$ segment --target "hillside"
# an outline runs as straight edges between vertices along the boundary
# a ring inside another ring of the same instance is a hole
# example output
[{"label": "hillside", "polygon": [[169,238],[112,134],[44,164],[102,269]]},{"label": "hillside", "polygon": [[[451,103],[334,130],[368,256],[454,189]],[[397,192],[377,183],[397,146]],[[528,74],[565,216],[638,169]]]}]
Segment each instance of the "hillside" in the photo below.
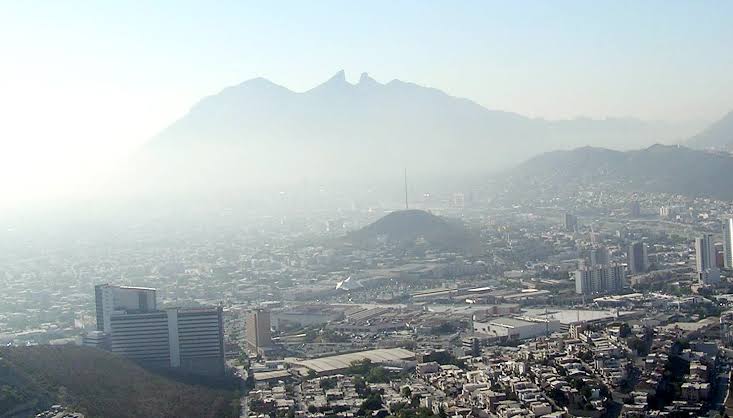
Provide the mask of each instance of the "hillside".
[{"label": "hillside", "polygon": [[585,147],[569,151],[559,151],[542,154],[525,162],[507,173],[507,177],[526,188],[565,189],[591,184],[609,184],[628,191],[672,193],[695,197],[707,197],[725,199],[733,199],[733,185],[729,180],[733,167],[733,157],[727,154],[695,150],[680,146],[655,145],[645,149],[623,152],[599,148]]},{"label": "hillside", "polygon": [[432,247],[448,249],[466,249],[475,245],[475,237],[458,221],[437,216],[421,210],[404,210],[393,212],[365,227],[349,234],[348,239],[356,244],[369,245],[381,241],[395,244],[412,245],[420,238]]},{"label": "hillside", "polygon": [[30,376],[18,369],[5,360],[0,355],[0,417],[5,418],[25,417],[31,416],[37,411],[48,407],[53,404],[55,397],[49,393],[33,381]]},{"label": "hillside", "polygon": [[[60,403],[84,414],[88,417],[112,418],[135,417],[239,417],[235,405],[238,400],[235,393],[180,383],[154,374],[127,360],[103,351],[77,346],[33,346],[33,347],[0,348],[0,406],[0,417],[13,416],[10,412],[19,406],[46,406],[50,403]],[[11,387],[16,395],[6,396],[5,386]]]},{"label": "hillside", "polygon": [[364,73],[356,84],[348,83],[342,71],[327,81],[305,92],[295,92],[262,78],[247,81],[201,100],[184,116],[149,141],[138,156],[136,172],[140,177],[139,188],[148,183],[165,185],[165,190],[179,189],[189,191],[197,187],[207,190],[248,186],[292,185],[304,181],[347,182],[392,180],[406,166],[415,177],[483,173],[513,164],[541,152],[592,144],[624,149],[658,141],[678,141],[688,136],[677,128],[659,123],[650,123],[628,118],[598,119],[581,118],[557,121],[530,118],[514,113],[488,109],[470,100],[454,97],[436,89],[398,80],[380,83]]},{"label": "hillside", "polygon": [[733,151],[733,111],[731,111],[720,120],[689,140],[686,145],[694,148],[709,149],[707,148],[722,150]]}]

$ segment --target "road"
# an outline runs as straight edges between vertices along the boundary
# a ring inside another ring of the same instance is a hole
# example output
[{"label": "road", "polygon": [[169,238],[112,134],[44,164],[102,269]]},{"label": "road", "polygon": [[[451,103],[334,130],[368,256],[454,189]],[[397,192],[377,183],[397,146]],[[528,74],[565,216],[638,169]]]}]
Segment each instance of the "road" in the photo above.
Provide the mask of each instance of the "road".
[{"label": "road", "polygon": [[249,399],[248,401],[248,397],[245,393],[245,395],[243,395],[240,401],[241,403],[241,409],[240,418],[247,418],[249,415],[248,405]]},{"label": "road", "polygon": [[248,389],[244,386],[247,379],[249,371],[242,368],[240,368],[236,374],[242,379],[240,386],[244,391],[242,396],[240,399],[240,418],[247,418],[249,415],[249,408]]},{"label": "road", "polygon": [[725,402],[727,398],[729,390],[730,378],[730,371],[724,371],[720,370],[722,371],[717,371],[715,378],[716,379],[714,387],[715,391],[713,394],[713,399],[712,403],[714,408],[719,409],[725,408]]}]

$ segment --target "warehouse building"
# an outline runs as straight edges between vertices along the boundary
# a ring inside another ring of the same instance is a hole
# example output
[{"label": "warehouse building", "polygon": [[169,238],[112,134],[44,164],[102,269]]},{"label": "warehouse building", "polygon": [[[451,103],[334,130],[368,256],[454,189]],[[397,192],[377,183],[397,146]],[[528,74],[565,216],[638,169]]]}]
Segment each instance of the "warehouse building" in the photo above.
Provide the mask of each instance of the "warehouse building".
[{"label": "warehouse building", "polygon": [[348,369],[353,363],[363,361],[367,359],[376,364],[406,368],[412,367],[416,364],[415,360],[415,353],[406,349],[398,348],[393,348],[389,349],[378,349],[339,355],[312,359],[295,361],[291,363],[295,367],[300,366],[312,371],[319,375],[328,375],[340,373]]},{"label": "warehouse building", "polygon": [[560,322],[553,320],[547,320],[540,318],[525,318],[504,317],[490,319],[483,321],[473,321],[474,334],[480,338],[504,339],[508,340],[517,339],[529,339],[547,335],[560,329]]}]

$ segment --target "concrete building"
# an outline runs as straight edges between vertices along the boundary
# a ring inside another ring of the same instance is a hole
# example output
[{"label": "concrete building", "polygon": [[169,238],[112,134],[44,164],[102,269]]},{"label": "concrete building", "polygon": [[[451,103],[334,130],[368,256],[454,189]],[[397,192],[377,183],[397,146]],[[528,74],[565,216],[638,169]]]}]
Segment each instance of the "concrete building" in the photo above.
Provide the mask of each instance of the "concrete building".
[{"label": "concrete building", "polygon": [[[178,365],[181,369],[206,374],[220,375],[224,373],[224,349],[223,314],[221,306],[213,308],[201,308],[179,309],[175,310],[177,318],[177,332],[178,342],[177,346],[178,354]],[[169,316],[172,310],[168,310]]]},{"label": "concrete building", "polygon": [[578,226],[578,220],[576,216],[572,214],[568,213],[566,213],[564,219],[564,226],[566,231],[569,232],[577,232]]},{"label": "concrete building", "polygon": [[274,310],[270,312],[271,325],[273,329],[279,330],[283,327],[292,326],[297,326],[322,325],[327,323],[344,319],[344,311],[341,309],[336,309],[329,305],[305,305],[292,308]]},{"label": "concrete building", "polygon": [[559,329],[560,325],[559,321],[542,319],[532,320],[509,317],[504,317],[481,321],[473,321],[473,327],[474,333],[479,337],[514,339],[528,339],[543,336],[553,332]]},{"label": "concrete building", "polygon": [[111,330],[109,334],[110,351],[148,366],[177,368],[192,373],[207,375],[222,375],[224,371],[224,352],[222,308],[194,308],[188,309],[176,308],[159,311],[132,314],[122,313],[110,316]]},{"label": "concrete building", "polygon": [[92,331],[85,334],[82,338],[82,345],[95,348],[108,350],[109,346],[108,335],[101,331]]},{"label": "concrete building", "polygon": [[716,284],[720,282],[720,271],[717,265],[717,253],[712,234],[704,234],[702,237],[696,238],[695,242],[696,262],[696,269],[700,282],[707,285],[710,284]]},{"label": "concrete building", "polygon": [[390,348],[386,349],[377,349],[338,355],[312,359],[292,361],[292,365],[306,368],[314,372],[320,376],[336,374],[343,372],[351,367],[353,363],[368,360],[375,364],[380,364],[393,367],[406,368],[414,367],[418,364],[415,360],[416,356],[414,352],[401,348]]},{"label": "concrete building", "polygon": [[723,230],[724,252],[724,267],[727,269],[733,269],[733,218],[728,218],[723,221]]},{"label": "concrete building", "polygon": [[590,253],[590,266],[598,266],[605,265],[609,264],[610,260],[610,255],[608,250],[605,246],[599,245],[600,246],[595,246],[591,248]]},{"label": "concrete building", "polygon": [[271,335],[271,324],[269,311],[261,309],[256,309],[247,314],[245,325],[245,338],[248,348],[254,352],[258,352],[262,349],[272,346]]},{"label": "concrete building", "polygon": [[702,284],[707,285],[719,284],[721,279],[720,276],[720,269],[716,268],[711,268],[699,273],[699,279]]},{"label": "concrete building", "polygon": [[587,294],[585,295],[604,293],[617,293],[625,287],[626,266],[619,264],[614,265],[597,266],[579,269],[574,274],[577,294]]},{"label": "concrete building", "polygon": [[142,287],[118,286],[106,284],[95,285],[96,320],[97,330],[110,333],[110,319],[113,314],[149,312],[156,310],[156,293],[155,289]]},{"label": "concrete building", "polygon": [[105,349],[148,366],[177,368],[192,373],[208,375],[222,375],[224,371],[224,349],[222,309],[220,307],[187,309],[175,308],[164,310],[156,310],[156,289],[139,287],[115,286],[107,284],[95,286],[97,331],[88,333],[84,338],[83,344]]},{"label": "concrete building", "polygon": [[171,359],[171,345],[176,343],[169,337],[168,314],[164,311],[129,314],[121,313],[111,317],[111,325],[109,333],[110,345],[110,351],[152,367],[175,367]]},{"label": "concrete building", "polygon": [[708,269],[716,267],[715,260],[716,260],[714,243],[712,234],[704,234],[703,236],[695,239],[696,265],[696,272],[701,273]]},{"label": "concrete building", "polygon": [[630,274],[640,274],[646,272],[648,268],[648,252],[647,245],[642,242],[634,242],[629,245],[627,250],[628,266]]}]

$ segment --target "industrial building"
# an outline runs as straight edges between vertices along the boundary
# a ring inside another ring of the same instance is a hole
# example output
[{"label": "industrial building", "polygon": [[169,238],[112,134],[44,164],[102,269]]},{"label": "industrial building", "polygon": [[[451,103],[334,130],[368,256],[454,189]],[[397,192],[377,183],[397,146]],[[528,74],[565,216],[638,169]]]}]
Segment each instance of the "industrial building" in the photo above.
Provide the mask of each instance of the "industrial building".
[{"label": "industrial building", "polygon": [[347,370],[353,363],[369,359],[372,363],[379,364],[406,367],[414,366],[416,363],[414,360],[416,354],[411,351],[401,348],[393,348],[389,349],[378,349],[352,353],[306,360],[295,361],[291,363],[294,366],[300,366],[309,369],[319,375],[326,375],[335,374]]},{"label": "industrial building", "polygon": [[511,340],[516,339],[530,339],[549,334],[560,329],[560,321],[538,318],[501,317],[482,321],[473,321],[473,331],[479,337]]}]

